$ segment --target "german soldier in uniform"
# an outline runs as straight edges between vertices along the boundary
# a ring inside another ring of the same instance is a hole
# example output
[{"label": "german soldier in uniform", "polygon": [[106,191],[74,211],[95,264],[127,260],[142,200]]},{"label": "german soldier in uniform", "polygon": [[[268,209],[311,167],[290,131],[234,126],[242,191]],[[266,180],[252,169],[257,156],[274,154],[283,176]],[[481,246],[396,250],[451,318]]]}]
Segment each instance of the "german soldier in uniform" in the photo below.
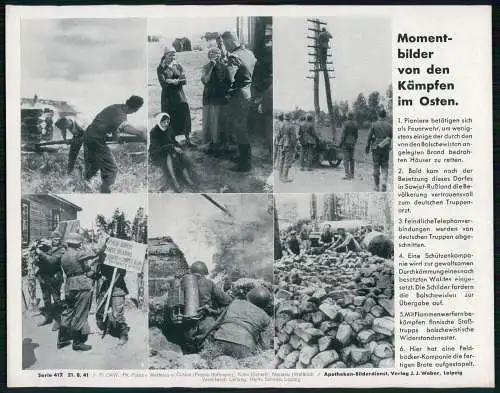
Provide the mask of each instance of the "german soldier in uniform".
[{"label": "german soldier in uniform", "polygon": [[66,241],[68,248],[66,253],[62,256],[61,261],[62,268],[66,276],[65,293],[65,308],[61,316],[61,324],[58,336],[58,349],[68,345],[73,341],[72,349],[76,351],[87,351],[91,349],[90,345],[84,344],[87,340],[90,329],[88,322],[88,315],[91,307],[92,297],[92,290],[95,276],[95,272],[87,262],[103,254],[105,250],[106,244],[95,252],[90,252],[82,249],[83,237],[75,233],[71,233],[68,237]]},{"label": "german soldier in uniform", "polygon": [[[111,300],[110,302],[111,312],[106,322],[108,326],[104,325],[104,303],[97,311],[96,316],[98,327],[102,330],[108,330],[111,336],[119,338],[119,345],[124,345],[128,340],[128,333],[130,329],[126,322],[125,315],[125,296],[129,293],[124,278],[126,274],[126,270],[122,269],[117,269],[115,281],[111,294]],[[104,281],[101,286],[99,291],[98,302],[101,301],[108,290],[111,283],[114,268],[103,263],[105,258],[103,254],[99,259],[99,272],[104,277]]]},{"label": "german soldier in uniform", "polygon": [[222,34],[222,38],[225,47],[228,51],[228,67],[231,84],[228,93],[229,100],[228,105],[230,132],[234,134],[238,143],[239,155],[237,166],[233,168],[234,171],[243,172],[247,172],[251,170],[251,147],[249,137],[249,114],[252,96],[251,89],[252,80],[256,59],[253,53],[249,50],[243,47],[234,33],[227,31]]},{"label": "german soldier in uniform", "polygon": [[221,323],[213,335],[214,343],[224,355],[230,356],[236,358],[243,358],[252,355],[258,348],[265,349],[270,349],[271,333],[268,338],[265,332],[269,332],[269,327],[271,323],[271,318],[264,310],[268,308],[272,300],[272,295],[268,290],[262,287],[256,287],[247,293],[247,300],[234,299],[229,306],[223,318]]},{"label": "german soldier in uniform", "polygon": [[[386,119],[386,110],[381,110],[379,114],[379,119],[372,126],[369,133],[365,150],[366,154],[369,154],[371,147],[373,162],[373,174],[375,186],[373,190],[385,192],[387,188],[387,184],[389,160],[392,138],[392,126]],[[382,182],[380,182],[380,175],[382,172]]]},{"label": "german soldier in uniform", "polygon": [[297,132],[294,125],[291,121],[290,115],[287,113],[285,116],[285,122],[282,122],[278,131],[277,141],[279,169],[280,175],[280,180],[284,182],[289,182],[291,181],[288,176],[289,171],[293,163],[297,146]]},{"label": "german soldier in uniform", "polygon": [[117,104],[111,105],[103,109],[94,119],[87,129],[84,135],[84,144],[85,164],[86,168],[84,177],[87,181],[96,175],[99,170],[101,171],[102,184],[100,189],[101,193],[110,193],[112,184],[114,184],[118,170],[113,156],[106,142],[109,132],[118,141],[120,141],[120,133],[141,134],[143,133],[127,123],[127,115],[137,112],[143,105],[143,98],[138,96],[133,95],[127,100],[125,104]]},{"label": "german soldier in uniform", "polygon": [[60,325],[61,289],[63,282],[63,277],[61,267],[61,258],[64,254],[66,250],[62,244],[61,240],[62,236],[59,232],[55,231],[50,234],[52,243],[50,249],[43,252],[40,248],[36,248],[36,252],[38,256],[38,270],[37,277],[41,287],[44,306],[43,312],[44,320],[37,326],[43,326],[53,322],[52,330],[57,331]]},{"label": "german soldier in uniform", "polygon": [[319,139],[315,133],[314,128],[314,121],[313,116],[309,115],[306,117],[306,121],[301,124],[299,130],[299,138],[302,148],[301,166],[301,170],[307,169],[309,171],[313,170],[312,169],[313,162],[315,150],[319,144]]},{"label": "german soldier in uniform", "polygon": [[354,152],[358,137],[358,128],[356,124],[353,120],[353,113],[349,112],[347,116],[347,121],[345,121],[343,125],[342,134],[339,146],[343,149],[343,155],[345,170],[345,176],[342,180],[347,180],[354,179]]},{"label": "german soldier in uniform", "polygon": [[199,305],[200,309],[203,313],[202,319],[196,322],[194,326],[190,326],[185,334],[186,346],[189,351],[198,352],[201,347],[201,342],[215,325],[216,321],[215,317],[219,314],[220,310],[231,302],[232,298],[210,280],[205,277],[208,273],[208,269],[205,263],[198,261],[192,264],[190,268],[191,273],[198,277]]}]

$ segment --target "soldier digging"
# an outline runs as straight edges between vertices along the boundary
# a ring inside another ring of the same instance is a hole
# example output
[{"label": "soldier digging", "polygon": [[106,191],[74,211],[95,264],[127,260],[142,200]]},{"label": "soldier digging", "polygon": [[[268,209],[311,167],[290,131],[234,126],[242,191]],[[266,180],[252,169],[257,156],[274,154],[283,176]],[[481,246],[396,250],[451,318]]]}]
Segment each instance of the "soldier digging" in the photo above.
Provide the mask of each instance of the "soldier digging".
[{"label": "soldier digging", "polygon": [[[370,129],[367,140],[367,144],[364,153],[369,154],[371,148],[372,152],[373,164],[374,191],[380,191],[385,192],[387,189],[387,185],[389,161],[392,138],[392,126],[386,119],[386,111],[382,109],[379,113],[379,119],[374,123]],[[382,182],[380,176],[382,173]]]},{"label": "soldier digging", "polygon": [[43,251],[37,246],[36,253],[38,256],[38,270],[37,277],[41,288],[44,305],[42,313],[44,320],[37,325],[42,326],[53,323],[52,330],[55,331],[59,329],[60,323],[61,301],[61,289],[63,282],[63,277],[61,267],[61,259],[66,250],[61,242],[62,236],[59,232],[55,231],[50,234],[51,242],[51,246],[49,250]]},{"label": "soldier digging", "polygon": [[103,109],[94,119],[85,132],[84,137],[85,173],[85,180],[88,181],[96,175],[100,169],[102,182],[100,189],[100,193],[110,193],[112,184],[114,184],[118,170],[116,163],[110,149],[105,142],[110,132],[115,140],[120,141],[120,133],[128,133],[136,135],[142,134],[142,132],[128,124],[127,119],[127,115],[137,112],[142,106],[144,102],[144,98],[134,95],[127,100],[125,104],[113,104]]}]

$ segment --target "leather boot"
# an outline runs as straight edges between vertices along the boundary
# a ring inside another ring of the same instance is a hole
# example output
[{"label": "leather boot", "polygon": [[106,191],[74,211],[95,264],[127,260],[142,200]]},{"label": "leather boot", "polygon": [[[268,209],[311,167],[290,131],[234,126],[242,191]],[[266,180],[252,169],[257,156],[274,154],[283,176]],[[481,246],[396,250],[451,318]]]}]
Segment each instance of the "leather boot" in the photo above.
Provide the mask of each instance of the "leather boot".
[{"label": "leather boot", "polygon": [[44,316],[44,320],[37,324],[38,327],[44,326],[49,324],[52,323],[53,319],[52,318],[48,316]]},{"label": "leather boot", "polygon": [[249,144],[245,144],[247,145],[239,145],[239,156],[238,163],[235,167],[231,168],[232,171],[239,172],[247,172],[251,170],[251,148]]},{"label": "leather boot", "polygon": [[387,191],[387,187],[386,184],[382,184],[381,188],[381,192],[385,192]]},{"label": "leather boot", "polygon": [[373,190],[375,191],[379,191],[379,184],[380,180],[379,176],[375,175],[373,175],[374,179],[374,181],[375,185]]},{"label": "leather boot", "polygon": [[57,347],[59,349],[63,348],[71,344],[71,340],[69,338],[66,328],[62,327],[60,327],[58,332],[58,336]]},{"label": "leather boot", "polygon": [[76,351],[88,351],[92,349],[93,348],[89,345],[85,344],[86,339],[85,335],[84,337],[81,333],[76,333],[74,338],[73,341],[72,349]]},{"label": "leather boot", "polygon": [[56,331],[60,329],[60,323],[59,318],[56,318],[53,320],[52,329],[50,330],[55,331]]}]

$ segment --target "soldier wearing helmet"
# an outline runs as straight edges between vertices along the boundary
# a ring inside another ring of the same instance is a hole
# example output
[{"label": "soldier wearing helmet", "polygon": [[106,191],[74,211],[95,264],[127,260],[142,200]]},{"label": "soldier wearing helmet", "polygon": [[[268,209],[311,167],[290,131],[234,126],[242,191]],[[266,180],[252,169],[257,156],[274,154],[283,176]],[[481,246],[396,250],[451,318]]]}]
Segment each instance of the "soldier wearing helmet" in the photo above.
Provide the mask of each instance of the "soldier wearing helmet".
[{"label": "soldier wearing helmet", "polygon": [[319,144],[319,140],[315,132],[314,127],[314,119],[312,115],[307,115],[304,122],[301,122],[299,129],[299,140],[302,147],[301,162],[301,170],[307,170],[311,172],[314,158],[314,152],[317,148]]},{"label": "soldier wearing helmet", "polygon": [[272,295],[265,287],[255,287],[247,293],[247,300],[242,300],[236,299],[230,304],[222,321],[213,335],[214,343],[221,351],[225,355],[237,358],[243,358],[251,355],[259,348],[266,349],[270,349],[273,333],[271,327],[271,318],[265,310],[268,308],[272,301]]},{"label": "soldier wearing helmet", "polygon": [[187,351],[194,352],[198,352],[201,347],[202,342],[207,333],[212,330],[216,323],[216,316],[219,315],[221,310],[231,302],[232,298],[210,280],[206,277],[209,273],[208,269],[205,263],[201,261],[195,261],[190,268],[190,272],[198,277],[199,306],[202,317],[199,321],[192,323],[187,328],[184,338]]},{"label": "soldier wearing helmet", "polygon": [[76,351],[87,351],[91,349],[90,345],[84,344],[87,340],[90,329],[88,322],[88,316],[91,306],[92,297],[93,279],[96,273],[88,262],[104,253],[106,247],[106,243],[97,251],[87,251],[81,248],[84,240],[82,236],[76,233],[71,233],[66,240],[68,247],[66,252],[61,259],[61,266],[66,276],[65,295],[65,299],[66,307],[62,313],[57,345],[58,349],[67,346],[72,342],[72,348]]},{"label": "soldier wearing helmet", "polygon": [[285,121],[280,124],[277,130],[276,143],[276,148],[277,158],[276,167],[279,171],[279,179],[284,182],[290,182],[291,180],[288,176],[289,171],[293,163],[297,147],[298,146],[296,126],[291,121],[291,113],[286,113],[284,117]]},{"label": "soldier wearing helmet", "polygon": [[52,328],[53,332],[59,329],[60,322],[61,302],[60,295],[63,278],[61,267],[61,258],[66,250],[61,241],[62,236],[58,231],[53,231],[50,236],[51,240],[51,245],[49,249],[45,251],[37,247],[36,252],[38,256],[38,268],[37,277],[40,284],[44,306],[41,314],[45,317],[37,326],[43,326],[53,322]]},{"label": "soldier wearing helmet", "polygon": [[392,139],[392,124],[386,120],[386,111],[382,109],[379,113],[379,119],[374,123],[370,129],[367,140],[367,144],[364,153],[369,154],[371,148],[372,153],[373,165],[374,191],[380,191],[385,192],[387,188],[388,171],[390,154]]}]

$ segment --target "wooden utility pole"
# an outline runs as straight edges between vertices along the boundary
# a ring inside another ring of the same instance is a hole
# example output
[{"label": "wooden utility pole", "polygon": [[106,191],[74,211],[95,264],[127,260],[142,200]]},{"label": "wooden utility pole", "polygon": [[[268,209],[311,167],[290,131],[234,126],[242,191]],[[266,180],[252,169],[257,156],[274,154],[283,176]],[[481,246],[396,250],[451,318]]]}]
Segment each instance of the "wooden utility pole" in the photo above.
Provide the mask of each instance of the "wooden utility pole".
[{"label": "wooden utility pole", "polygon": [[307,77],[314,80],[314,101],[316,124],[316,126],[320,117],[319,94],[319,74],[322,70],[324,78],[326,98],[330,122],[330,126],[334,140],[336,137],[336,129],[331,92],[330,79],[334,78],[334,76],[329,74],[334,72],[333,66],[330,70],[327,66],[333,65],[333,61],[331,60],[332,54],[327,52],[326,58],[324,60],[320,55],[319,35],[321,31],[321,27],[328,24],[317,19],[306,19],[311,24],[308,30],[313,32],[313,35],[306,36],[308,39],[313,40],[311,45],[307,46],[313,50],[308,53],[310,57],[307,63],[312,64],[312,69],[308,70],[314,74]]}]

